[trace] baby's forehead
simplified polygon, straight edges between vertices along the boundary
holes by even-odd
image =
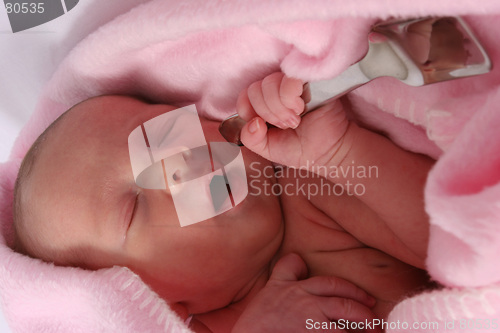
[[[147,104],[135,98],[127,96],[119,96],[111,95],[109,96],[100,96],[89,99],[75,105],[68,110],[49,127],[48,131],[54,132],[54,135],[59,136],[69,137],[81,135],[86,136],[98,135],[101,131],[104,134],[109,131],[119,131],[124,128],[124,122],[132,122],[135,115],[140,115],[141,111],[147,107]]]
[[[114,95],[104,95],[102,96],[94,97],[86,100],[75,105],[69,110],[67,112],[67,117],[81,120],[85,122],[88,120],[93,121],[97,118],[99,119],[108,116],[113,116],[117,118],[129,116],[132,113],[140,112],[147,104],[141,100],[130,96]]]
[[[56,161],[68,161],[64,157],[78,156],[78,152],[84,147],[87,151],[93,147],[102,147],[107,142],[112,142],[128,135],[129,130],[123,123],[130,120],[132,111],[141,109],[143,103],[133,98],[122,96],[101,96],[87,100],[75,105],[63,114],[47,128],[34,144],[36,160],[33,165],[46,164],[52,168],[56,167]]]

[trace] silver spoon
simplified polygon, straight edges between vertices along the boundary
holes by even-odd
[[[369,43],[368,51],[364,58],[351,66],[338,76],[333,79],[308,83],[308,87],[311,98],[303,115],[308,112],[316,109],[368,82],[376,78],[384,76],[391,76],[410,86],[420,86],[443,81],[487,73],[491,70],[491,62],[485,50],[462,19],[458,17],[450,17],[432,18],[428,17],[401,21],[388,21],[375,25],[368,37]],[[240,139],[240,131],[247,122],[235,114],[225,119],[219,126],[219,131],[227,141],[242,146]]]

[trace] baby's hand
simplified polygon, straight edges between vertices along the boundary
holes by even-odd
[[[306,265],[298,255],[291,254],[284,257],[277,263],[267,284],[252,301],[247,307],[233,328],[232,333],[249,332],[269,333],[290,332],[310,332],[315,323],[323,323],[341,319],[358,322],[370,321],[376,318],[369,308],[375,304],[375,300],[364,291],[352,284],[342,279],[329,276],[314,277],[302,280],[307,274]],[[324,332],[339,332],[343,330],[327,329]],[[312,331],[317,332],[323,331],[316,328]]]
[[[245,90],[240,93],[237,103],[238,115],[248,122],[241,131],[241,140],[246,147],[269,160],[292,167],[300,167],[306,165],[330,163],[341,147],[344,136],[348,130],[349,124],[340,101],[336,101],[307,114],[302,119],[299,115],[304,111],[305,104],[303,96],[307,95],[300,80],[290,78],[281,73],[274,73],[262,80],[252,84]],[[277,127],[268,129],[266,122]]]
[[[301,96],[303,92],[303,84],[300,80],[287,77],[281,71],[270,75],[260,81],[255,82],[246,89],[241,92],[237,101],[237,110],[240,117],[247,121],[249,121],[255,117],[261,117],[267,122],[282,129],[291,128],[296,128],[300,123],[300,115],[304,110],[305,103]]]

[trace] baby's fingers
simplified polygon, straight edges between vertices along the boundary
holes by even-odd
[[[369,307],[373,307],[377,301],[362,289],[353,284],[352,283],[340,278],[332,276],[316,276],[303,281],[302,280],[302,285],[305,290],[311,294],[319,296],[336,297],[348,298],[361,303]]]
[[[298,255],[294,253],[290,253],[282,258],[278,261],[273,269],[270,279],[270,281],[274,280],[283,281],[297,281],[302,279],[307,276],[307,267],[302,258]]]
[[[332,324],[332,329],[350,330],[349,331],[361,329],[370,332],[382,332],[379,328],[373,324],[377,318],[369,308],[351,299],[345,298],[332,297],[330,298],[320,298],[317,304],[325,317],[336,322]]]
[[[240,134],[241,140],[246,147],[251,150],[255,153],[260,155],[268,159],[270,158],[270,154],[267,134],[268,130],[266,123],[263,119],[259,117],[255,117],[245,125],[242,129]]]
[[[256,114],[267,122],[268,122],[276,126],[281,128],[285,128],[285,125],[281,121],[268,107],[264,98],[262,87],[262,81],[258,81],[250,85],[247,90],[248,92],[248,97],[252,107]]]
[[[280,94],[281,103],[288,108],[294,111],[294,113],[298,115],[302,113],[304,109],[305,104],[303,98],[301,97],[304,91],[304,86],[302,81],[298,79],[288,77],[284,75],[281,81],[279,94]]]
[[[239,116],[244,120],[248,122],[249,121],[257,116],[258,116],[254,109],[253,108],[248,96],[248,89],[243,89],[240,93],[237,99],[236,105],[236,109]]]
[[[280,123],[277,124],[271,123],[281,128],[296,128],[300,122],[299,114],[302,112],[297,112],[289,108],[282,103],[282,95],[281,86],[286,77],[283,73],[273,73],[265,78],[262,82],[262,91],[265,103],[270,111],[279,119]],[[267,119],[263,115],[263,119]]]

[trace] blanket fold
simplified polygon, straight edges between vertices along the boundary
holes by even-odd
[[[80,269],[58,267],[14,253],[7,245],[12,241],[12,214],[13,186],[21,160],[33,142],[47,126],[68,108],[87,98],[104,94],[126,94],[141,95],[155,102],[182,105],[195,103],[200,113],[214,120],[233,114],[238,93],[252,82],[278,70],[307,81],[331,78],[361,58],[367,50],[367,35],[373,22],[393,16],[463,15],[484,45],[495,66],[500,60],[500,53],[496,33],[500,27],[500,3],[493,0],[486,1],[424,0],[351,1],[321,0],[178,1],[153,0],[140,5],[97,30],[78,45],[63,62],[44,90],[34,114],[19,136],[9,161],[0,166],[0,293],[5,314],[15,332],[77,332],[101,331],[132,332],[190,332],[183,322],[130,270],[118,267],[92,272]],[[389,321],[439,321],[442,325],[434,330],[419,328],[415,332],[444,331],[445,320],[492,319],[500,317],[500,267],[496,264],[500,245],[500,133],[497,129],[500,124],[500,71],[497,65],[490,74],[415,88],[390,78],[381,78],[348,94],[355,116],[366,126],[382,131],[403,148],[439,159],[429,177],[425,192],[426,208],[430,216],[431,230],[427,267],[432,277],[444,286],[442,290],[422,294],[401,302],[391,314]],[[460,325],[456,324],[449,332],[462,332]],[[389,331],[406,331],[391,327]]]

